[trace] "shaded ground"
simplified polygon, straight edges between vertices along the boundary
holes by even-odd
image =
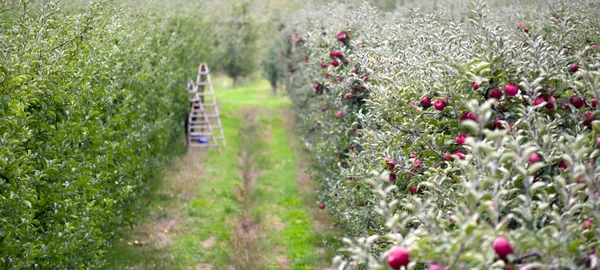
[[[304,171],[310,163],[300,144],[292,131],[294,123],[287,98],[271,96],[269,84],[265,81],[255,81],[236,87],[227,86],[227,81],[218,79],[214,83],[228,145],[220,157],[213,148],[207,152],[194,149],[172,163],[161,186],[153,196],[148,216],[137,225],[130,229],[126,238],[118,241],[108,257],[110,264],[106,269],[321,269],[330,262],[335,242],[331,219],[316,207],[314,195],[315,185]]]

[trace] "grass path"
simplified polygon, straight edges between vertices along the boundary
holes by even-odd
[[[303,171],[310,164],[298,140],[292,132],[293,120],[289,111],[289,102],[286,98],[272,96],[267,81],[257,80],[234,88],[227,84],[231,81],[218,77],[213,83],[221,111],[223,125],[228,144],[221,157],[215,151],[192,150],[174,161],[167,171],[163,182],[152,197],[147,217],[127,232],[127,237],[117,242],[115,248],[108,254],[109,262],[107,269],[321,269],[330,262],[335,233],[328,218],[323,211],[319,211],[313,197],[315,186]]]

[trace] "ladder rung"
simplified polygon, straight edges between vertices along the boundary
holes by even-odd
[[[220,116],[217,114],[209,114],[211,115],[207,114],[206,117],[211,118],[217,118]]]
[[[202,132],[190,132],[190,136],[214,136],[214,134],[209,132],[210,133]]]
[[[194,147],[219,147],[218,144],[208,144],[210,143],[202,144],[193,142],[189,144],[191,145],[189,146]]]
[[[201,128],[208,129],[208,126],[210,125],[205,124],[191,124],[190,126],[194,128],[201,129]],[[221,128],[220,126],[216,125],[211,125],[210,126],[213,130],[216,129],[220,130]]]
[[[212,84],[206,81],[204,82],[198,82],[197,85],[206,86],[208,86]]]
[[[199,93],[196,95],[201,96],[213,96],[213,94],[211,93]]]

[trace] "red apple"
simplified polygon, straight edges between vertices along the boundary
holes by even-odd
[[[427,270],[443,270],[445,269],[441,266],[436,264],[433,264],[429,266]]]
[[[513,250],[510,244],[506,238],[502,236],[499,236],[494,240],[493,245],[493,249],[502,260],[506,260],[508,255],[513,253]]]
[[[431,106],[431,102],[429,98],[430,97],[425,96],[421,99],[420,103],[422,106],[427,108],[427,107]]]
[[[417,188],[413,186],[411,187],[409,187],[408,190],[409,194],[413,194],[417,192]]]
[[[337,67],[339,64],[340,63],[336,60],[333,60],[331,63],[332,66]]]
[[[448,151],[447,150],[444,154],[444,159],[449,161],[452,160],[451,153]]]
[[[323,68],[327,68],[328,66],[328,64],[326,63],[321,63],[321,67]]]
[[[409,256],[410,256],[409,252],[406,248],[400,247],[395,247],[393,248],[392,248],[388,255],[387,259],[388,265],[392,268],[396,270],[400,269],[403,266],[407,266],[410,260],[409,261]]]
[[[393,173],[391,173],[388,178],[390,180],[388,181],[392,181],[396,180],[396,175]]]
[[[567,163],[563,160],[559,163],[559,168],[565,169],[569,168],[568,167]]]
[[[436,110],[440,111],[444,110],[444,109],[447,105],[445,101],[446,100],[440,99],[433,101],[433,106],[434,106]]]
[[[322,209],[326,208],[325,207],[323,204],[319,204],[319,208]]]
[[[500,99],[502,96],[502,91],[498,88],[494,88],[493,90],[492,88],[488,96],[489,98]]]
[[[592,224],[592,220],[588,219],[587,218],[584,224],[584,230],[588,230],[591,226]]]
[[[583,116],[585,119],[583,123],[585,126],[589,126],[591,123],[591,122],[595,120],[595,117],[592,112],[588,112],[583,115]]]
[[[578,109],[584,106],[585,104],[584,98],[581,96],[576,96],[574,93],[569,99],[570,103],[575,107]]]
[[[515,84],[509,83],[504,87],[504,91],[506,95],[511,96],[516,96],[519,90],[517,86]]]
[[[544,100],[544,98],[540,97],[538,97],[534,100],[533,105],[536,106],[537,106],[547,101]]]
[[[413,163],[414,168],[419,168],[420,166],[421,164],[422,166],[422,161],[421,161],[417,159],[416,161],[415,159],[414,165]]]
[[[476,82],[472,82],[472,86],[473,90],[477,91],[479,88],[479,84]]]
[[[520,23],[516,25],[518,26],[517,27],[526,33],[528,32],[528,29],[524,24]]]
[[[570,68],[571,71],[574,72],[578,71],[579,68],[577,64],[572,64]]]
[[[477,117],[471,112],[465,112],[461,115],[460,119],[461,121],[469,119],[470,120],[477,121]]]
[[[591,101],[591,107],[595,109],[596,109],[597,103],[597,99],[595,98],[594,97]]]
[[[535,153],[535,152],[531,154],[529,158],[529,162],[532,163],[536,163],[542,160],[538,153]]]
[[[462,134],[458,136],[455,140],[457,144],[462,145],[465,143],[466,139],[469,136],[466,134]]]
[[[459,156],[457,157],[461,160],[464,160],[465,158],[465,153],[459,150],[458,150],[454,152],[454,155]]]
[[[337,117],[335,118],[340,118],[344,116],[344,114],[340,109],[339,111],[337,111],[335,116]]]

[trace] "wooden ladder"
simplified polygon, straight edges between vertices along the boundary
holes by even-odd
[[[208,67],[206,63],[201,63],[198,70],[197,78],[195,84],[191,79],[188,83],[188,89],[189,99],[191,106],[191,111],[188,117],[187,143],[189,147],[201,147],[206,148],[215,147],[221,156],[221,151],[218,140],[221,140],[224,148],[226,147],[226,142],[220,118],[220,114],[214,94]],[[219,135],[215,134],[215,130],[220,131]]]

